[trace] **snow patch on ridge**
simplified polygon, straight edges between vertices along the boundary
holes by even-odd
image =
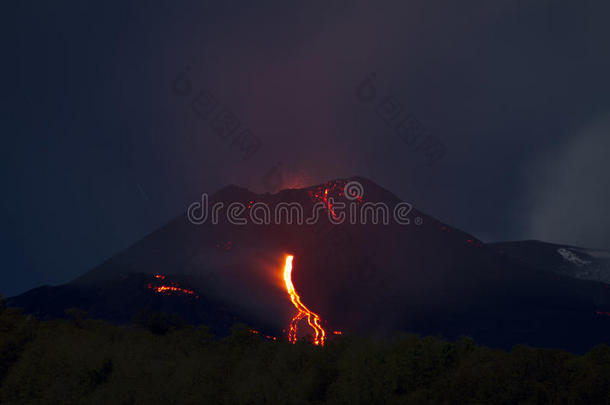
[[[563,257],[564,260],[574,264],[580,267],[584,266],[585,265],[591,264],[591,261],[589,261],[582,259],[575,254],[571,251],[565,248],[560,248],[556,251]]]

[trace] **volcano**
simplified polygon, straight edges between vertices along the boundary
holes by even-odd
[[[322,319],[322,330],[365,335],[383,336],[399,331],[438,335],[451,339],[464,335],[472,336],[478,343],[507,349],[516,344],[559,348],[582,353],[597,344],[607,342],[610,332],[610,290],[603,280],[578,278],[506,253],[506,246],[486,245],[475,237],[441,222],[415,208],[408,210],[407,221],[385,223],[337,221],[339,203],[356,204],[359,215],[365,203],[382,204],[393,210],[402,203],[395,195],[363,177],[334,180],[308,188],[283,190],[275,194],[256,194],[236,186],[227,186],[209,197],[209,205],[241,203],[249,213],[259,203],[274,209],[280,204],[297,203],[307,214],[321,204],[327,213],[313,223],[279,222],[237,224],[220,214],[217,224],[210,221],[197,224],[186,213],[80,277],[65,285],[41,287],[9,299],[9,304],[41,317],[61,317],[67,308],[78,307],[88,312],[89,316],[119,322],[128,322],[140,310],[176,311],[188,322],[209,324],[218,334],[226,333],[232,322],[242,321],[270,335],[285,337],[296,314],[283,278],[284,262],[287,253],[294,257],[292,279],[303,303]],[[346,191],[346,185],[356,183],[362,188],[356,199]]]

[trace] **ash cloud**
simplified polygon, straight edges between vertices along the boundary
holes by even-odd
[[[608,211],[610,204],[610,158],[610,112],[586,125],[560,147],[550,151],[532,167],[532,180],[530,188],[533,210],[529,226],[528,238],[593,248],[610,249],[610,215]]]

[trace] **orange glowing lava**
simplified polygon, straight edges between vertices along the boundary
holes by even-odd
[[[199,297],[194,290],[183,288],[177,283],[173,281],[168,281],[169,284],[155,285],[152,283],[147,283],[147,288],[148,288],[156,292],[156,293],[169,295],[174,294],[182,294],[189,295],[193,296],[198,299]],[[161,280],[165,280],[167,276],[160,274],[155,274],[154,278]]]
[[[155,286],[149,285],[149,289],[150,288],[159,293],[181,293],[190,295],[194,295],[195,294],[193,290],[186,289],[174,286],[169,286],[165,285],[159,286]]]
[[[334,218],[338,218],[337,215],[333,209],[332,202],[329,201],[328,196],[328,189],[325,189],[324,194],[323,201],[325,205]]]
[[[297,337],[297,329],[299,321],[304,318],[307,318],[307,322],[314,331],[315,334],[313,344],[323,346],[325,341],[326,333],[321,324],[321,320],[320,316],[310,310],[301,302],[300,298],[295,289],[291,279],[293,256],[291,255],[286,255],[285,264],[283,276],[286,288],[292,302],[298,312],[292,319],[290,325],[288,335],[288,340],[292,343],[296,343]]]
[[[340,197],[343,195],[343,189],[345,185],[345,181],[337,181],[333,182],[329,182],[312,190],[308,191],[312,201],[317,202],[319,201],[323,203],[325,207],[333,218],[338,219],[340,218],[335,211],[333,207],[332,200],[333,199],[329,197],[329,193],[332,193]]]
[[[260,332],[254,329],[249,329],[249,331],[250,333],[260,335],[266,338],[266,339],[273,340],[277,340],[277,337],[268,335],[261,334]]]

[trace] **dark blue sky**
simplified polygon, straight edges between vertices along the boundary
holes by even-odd
[[[610,69],[608,3],[603,1],[460,2],[424,1],[352,2],[330,5],[323,1],[266,3],[185,1],[160,4],[128,1],[91,4],[84,2],[14,2],[3,6],[3,75],[2,164],[1,237],[2,268],[0,294],[11,295],[42,284],[68,281],[138,240],[180,213],[200,195],[232,182],[258,191],[266,190],[265,174],[280,163],[285,187],[359,174],[370,178],[429,214],[487,241],[531,238],[610,249],[609,207]],[[374,72],[378,98],[392,96],[447,148],[445,157],[433,164],[405,143],[385,124],[372,105],[361,103],[355,89],[370,72]],[[259,151],[247,161],[190,108],[189,97],[174,93],[171,82],[187,68],[193,91],[208,91],[263,143]]]

